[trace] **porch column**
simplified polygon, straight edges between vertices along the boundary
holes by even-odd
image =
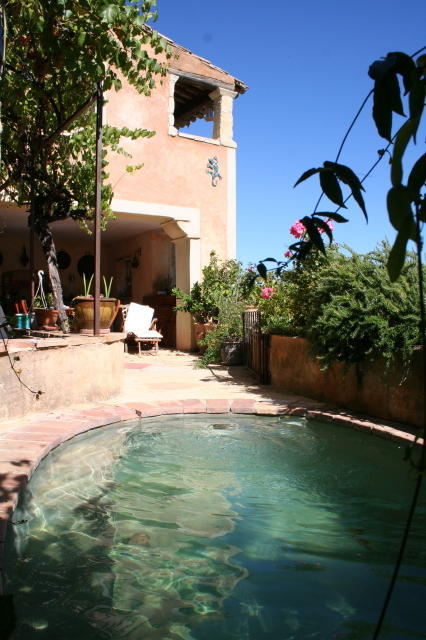
[[[210,99],[214,102],[214,110],[215,114],[213,138],[219,140],[221,145],[232,147],[236,147],[236,144],[233,139],[233,101],[237,94],[236,92],[219,87],[209,94]]]
[[[199,212],[185,219],[170,218],[162,223],[161,226],[167,234],[175,246],[176,268],[176,286],[186,292],[189,292],[193,284],[200,279],[201,273],[200,221],[199,216]],[[176,347],[183,350],[191,350],[194,346],[192,320],[192,316],[188,313],[178,312],[176,320]]]
[[[200,238],[181,237],[172,241],[175,245],[176,251],[176,286],[185,291],[189,291],[193,285],[200,277],[200,263],[201,259],[200,246]],[[181,312],[177,314],[176,323],[176,344],[178,349],[190,351],[194,346],[193,336],[192,317],[189,313]]]

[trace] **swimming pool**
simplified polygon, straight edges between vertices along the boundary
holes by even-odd
[[[359,432],[302,419],[206,414],[155,418],[104,428],[79,436],[52,452],[37,469],[14,517],[13,534],[7,544],[8,592],[14,593],[19,623],[15,638],[108,639],[212,640],[332,638],[370,639],[392,569],[415,479],[403,457],[403,447]],[[382,638],[426,638],[423,604],[426,600],[426,507],[423,495]]]

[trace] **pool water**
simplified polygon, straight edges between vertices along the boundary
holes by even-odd
[[[404,447],[356,431],[300,419],[241,416],[209,416],[204,415],[147,419],[101,429],[78,437],[54,451],[37,469],[13,519],[15,524],[7,545],[7,591],[14,594],[19,623],[14,639],[107,640],[227,640],[370,639],[391,574],[415,481],[414,473],[403,459]],[[423,492],[401,572],[381,639],[426,638],[426,504]]]

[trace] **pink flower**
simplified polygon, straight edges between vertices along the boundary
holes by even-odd
[[[260,294],[263,299],[269,299],[274,295],[275,291],[272,287],[265,287],[261,290]]]
[[[299,221],[296,221],[290,228],[290,232],[294,237],[299,238],[305,233],[306,229],[304,225]]]
[[[289,250],[285,252],[284,253],[284,257],[289,258],[291,258],[293,256],[293,252]]]
[[[294,237],[299,238],[305,233],[306,229],[306,227],[300,221],[296,221],[290,228],[290,232]],[[325,221],[331,232],[334,228],[334,225],[332,221],[333,220],[327,219]],[[318,228],[319,232],[322,234],[324,233],[324,229]]]

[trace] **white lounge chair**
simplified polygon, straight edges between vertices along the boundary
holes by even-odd
[[[161,333],[156,330],[156,319],[153,317],[154,309],[148,306],[131,302],[129,305],[123,305],[121,309],[124,320],[124,330],[130,340],[138,343],[138,353],[141,354],[141,343],[151,344],[153,352],[158,353],[158,345],[163,337]],[[124,346],[127,352],[127,339]]]

